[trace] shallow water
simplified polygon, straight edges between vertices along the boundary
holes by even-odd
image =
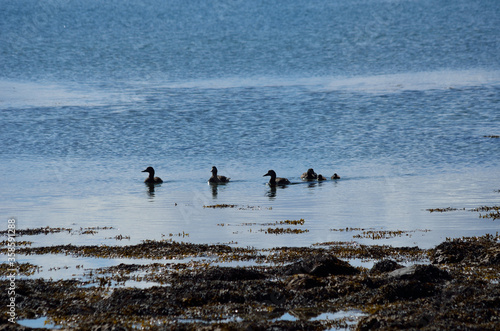
[[[488,137],[500,135],[500,64],[498,39],[500,6],[494,1],[343,1],[231,2],[200,2],[154,1],[108,2],[56,0],[25,6],[22,1],[5,2],[0,25],[0,125],[0,219],[16,218],[18,228],[63,227],[74,231],[22,238],[38,246],[68,243],[122,245],[138,243],[147,239],[166,239],[202,243],[224,243],[261,248],[281,246],[306,246],[319,242],[355,240],[360,243],[431,247],[447,238],[498,232],[498,223],[469,210],[484,205],[498,205],[500,198],[500,139]],[[299,175],[311,167],[328,178],[336,172],[342,179],[320,183],[302,183]],[[293,185],[273,191],[265,185],[268,168],[293,181]],[[153,166],[165,182],[151,191],[143,184],[145,167]],[[212,164],[233,181],[216,189],[207,184]],[[366,230],[407,231],[388,239],[357,238]],[[268,227],[288,227],[309,232],[277,235],[264,233]],[[282,220],[305,220],[302,226],[268,225]],[[79,228],[113,227],[93,234],[80,234]],[[460,210],[432,214],[427,209],[450,207]],[[203,208],[214,204],[235,204],[234,208]]]
[[[32,319],[27,319],[19,320],[18,323],[19,324],[25,327],[35,328],[56,329],[61,329],[62,327],[52,323],[46,318],[48,317],[38,317],[40,318]]]

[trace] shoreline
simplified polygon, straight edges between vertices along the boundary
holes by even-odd
[[[449,239],[431,249],[338,243],[323,243],[319,246],[259,249],[212,245],[181,243],[170,240],[145,242],[139,245],[119,246],[82,246],[68,245],[45,247],[25,247],[17,249],[19,254],[61,254],[107,258],[157,258],[158,262],[142,264],[120,264],[115,266],[82,270],[85,280],[69,279],[57,280],[29,279],[38,266],[21,263],[19,276],[29,277],[16,279],[16,306],[17,320],[28,321],[43,318],[40,327],[55,327],[65,329],[121,330],[142,326],[151,329],[266,329],[270,328],[316,330],[335,328],[367,330],[372,329],[447,329],[451,328],[494,329],[500,321],[500,238],[498,234]],[[3,305],[0,329],[29,329],[8,321],[7,307]],[[352,266],[348,261],[356,259],[375,262],[371,269]],[[2,280],[2,302],[8,302],[8,280]],[[3,279],[7,274],[7,265],[3,263],[0,270]],[[128,284],[148,284],[148,288],[132,287]],[[178,261],[172,264],[160,260],[167,257]],[[249,266],[226,266],[243,262]]]

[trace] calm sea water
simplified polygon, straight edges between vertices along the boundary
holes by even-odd
[[[29,237],[34,246],[64,243],[122,245],[163,238],[200,243],[230,243],[261,248],[289,245],[304,246],[327,241],[356,241],[361,243],[432,247],[448,237],[494,233],[500,229],[498,220],[482,219],[470,208],[500,204],[500,139],[488,137],[500,135],[500,2],[495,0],[403,1],[364,0],[356,1],[125,1],[61,0],[42,1],[0,0],[0,219],[16,218],[18,228],[55,227],[73,228],[73,233]],[[302,184],[299,175],[310,167],[327,177],[338,172],[342,180]],[[354,239],[362,230],[410,231],[387,240]],[[265,185],[268,177],[262,177],[270,168],[295,184],[273,191]],[[151,191],[143,184],[145,167],[153,166],[165,182]],[[220,174],[232,177],[232,183],[214,188],[207,184],[212,164],[217,166]],[[310,231],[300,234],[266,235],[267,227],[289,227]],[[268,225],[277,221],[305,219],[303,226]],[[92,227],[114,227],[83,236],[77,230]],[[430,213],[426,209],[450,207],[460,210],[444,213]],[[203,208],[214,204],[235,204],[236,208]],[[348,227],[355,231],[334,231]],[[116,240],[118,234],[130,239]]]

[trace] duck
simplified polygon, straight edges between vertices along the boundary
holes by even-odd
[[[218,170],[217,169],[215,166],[213,166],[211,172],[212,172],[212,176],[209,178],[208,182],[211,183],[226,183],[231,179],[225,176],[217,175]]]
[[[147,172],[149,173],[149,177],[146,179],[145,179],[144,183],[149,184],[159,184],[163,183],[163,180],[161,178],[153,176],[155,175],[155,170],[152,168],[154,167],[147,167],[146,169],[141,172]]]
[[[323,181],[328,180],[320,174],[319,174],[317,178],[318,181]]]
[[[340,175],[339,177],[337,173],[334,173],[331,177],[332,180],[335,180],[340,179]]]
[[[290,181],[286,178],[277,178],[276,176],[276,172],[273,170],[269,170],[264,176],[269,176],[271,177],[269,181],[269,186],[273,187],[278,185],[281,186],[285,185],[290,184]]]
[[[313,180],[318,178],[317,174],[316,174],[312,168],[309,168],[306,172],[301,175],[301,179],[306,180]]]

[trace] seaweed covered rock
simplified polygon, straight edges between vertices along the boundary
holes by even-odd
[[[480,264],[485,265],[500,265],[500,247],[496,247],[491,249],[481,258],[480,263]]]
[[[433,296],[438,293],[435,284],[431,283],[422,282],[413,280],[400,280],[384,285],[381,289],[382,297],[378,299],[382,302],[392,302],[400,300],[414,300],[420,298],[424,298]]]
[[[449,273],[436,267],[432,265],[421,265],[417,264],[408,267],[397,269],[393,271],[388,274],[389,277],[399,279],[414,280],[422,282],[438,282],[448,280],[452,277],[449,274]]]
[[[374,280],[367,284],[373,291],[370,302],[376,304],[383,304],[389,302],[415,300],[421,298],[425,298],[432,297],[439,294],[441,286],[451,279],[450,275],[445,271],[431,265],[413,265],[408,267],[400,268],[390,272],[375,276]]]
[[[354,275],[359,273],[359,270],[353,267],[348,263],[330,255],[324,255],[308,257],[301,261],[287,265],[282,268],[282,273],[285,275],[306,274],[318,277],[325,277],[331,275]]]
[[[488,235],[481,237],[467,237],[455,239],[450,241],[446,241],[438,245],[432,252],[432,263],[436,264],[451,263],[476,263],[482,265],[496,265],[500,264],[500,242],[493,236]]]
[[[497,284],[476,280],[469,281],[455,280],[441,284],[424,283],[404,280],[382,288],[380,292],[384,293],[385,298],[390,304],[368,316],[362,318],[357,326],[357,330],[395,330],[408,329],[415,330],[419,329],[434,330],[497,330],[500,322],[500,288]],[[419,290],[418,285],[425,284],[424,288]]]
[[[319,278],[312,276],[304,274],[297,274],[290,278],[292,279],[288,282],[287,286],[287,289],[297,290],[310,289],[315,287],[324,286],[324,284]]]
[[[237,267],[233,268],[229,267],[219,267],[215,268],[209,269],[201,276],[206,280],[236,281],[243,280],[253,280],[262,279],[266,278],[265,274],[250,269]]]
[[[378,274],[393,271],[397,269],[403,268],[405,267],[392,260],[386,259],[376,263],[371,269],[370,272],[372,274]]]
[[[119,325],[116,325],[112,323],[105,323],[107,324],[93,326],[91,329],[93,331],[124,331],[128,329],[124,327]]]
[[[467,243],[460,241],[455,240],[453,241],[447,241],[442,243],[437,246],[434,252],[432,262],[437,264],[450,263],[457,263],[462,261],[466,258],[468,260],[472,258],[472,252],[477,252],[481,250],[481,246],[474,243]]]

